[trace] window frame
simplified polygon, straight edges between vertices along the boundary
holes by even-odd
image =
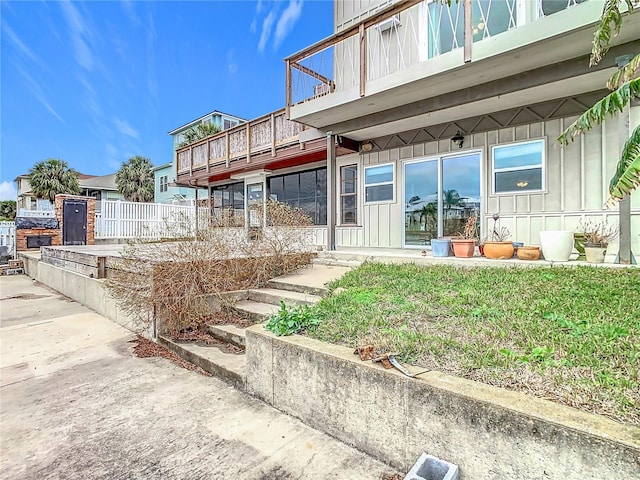
[[[160,176],[159,182],[160,192],[163,193],[168,191],[168,175],[162,175],[164,176]]]
[[[510,195],[514,195],[537,194],[546,192],[546,174],[547,152],[547,144],[546,137],[532,139],[493,145],[491,147],[491,192],[493,196]],[[542,146],[541,159],[539,164],[531,164],[526,166],[499,168],[495,169],[495,150],[501,148],[510,146],[532,144],[542,142]],[[541,188],[533,190],[522,190],[496,191],[496,173],[507,172],[513,172],[525,170],[530,170],[540,168],[541,172]]]
[[[367,205],[391,203],[395,203],[396,199],[396,171],[395,162],[388,162],[386,163],[364,166],[363,175],[363,203]],[[367,183],[367,170],[386,166],[391,165],[392,169],[392,180],[389,182],[385,182]],[[367,200],[367,187],[380,186],[384,185],[391,185],[392,189],[392,198],[387,200],[373,200],[371,201]]]
[[[359,225],[358,220],[359,211],[358,204],[358,179],[359,181],[358,172],[358,163],[340,166],[340,225],[350,226],[354,226]],[[344,218],[343,205],[343,197],[355,197],[355,222],[345,222]],[[355,169],[355,176],[353,180],[355,187],[355,191],[351,193],[344,193],[344,182],[345,184],[343,173],[345,168],[351,168]]]

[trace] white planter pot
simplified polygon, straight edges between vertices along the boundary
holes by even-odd
[[[564,231],[540,231],[540,238],[541,248],[545,261],[565,262],[569,260],[573,248],[574,240],[573,231],[568,230]]]
[[[601,246],[585,246],[585,253],[587,262],[592,263],[603,263],[605,258],[607,247]]]

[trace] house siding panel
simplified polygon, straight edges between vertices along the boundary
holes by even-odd
[[[470,136],[461,151],[481,149],[482,155],[481,169],[483,194],[481,205],[483,234],[489,227],[491,214],[501,214],[502,224],[511,230],[513,240],[535,245],[539,243],[539,231],[546,229],[574,229],[582,218],[589,217],[617,222],[617,209],[604,210],[603,205],[607,198],[608,182],[615,169],[618,158],[618,120],[608,120],[601,128],[596,128],[584,137],[563,148],[555,141],[563,129],[577,118],[568,118],[532,123],[523,127],[500,129]],[[432,157],[436,154],[458,153],[458,148],[452,149],[450,140],[413,145],[412,150],[407,146],[361,155],[361,166],[392,162],[395,166],[395,202],[386,204],[363,205],[361,218],[363,246],[402,248],[403,208],[403,161]],[[497,144],[546,138],[545,192],[513,195],[492,195],[492,168],[491,147]],[[632,196],[632,245],[636,255],[640,254],[640,193],[636,192]],[[631,126],[637,125],[640,118],[640,107],[633,107],[631,113]],[[344,234],[339,245],[345,245],[346,239]],[[610,253],[617,247],[615,243],[610,246]],[[364,181],[359,186],[364,192]]]

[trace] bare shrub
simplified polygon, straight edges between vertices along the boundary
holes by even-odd
[[[124,250],[120,258],[111,263],[106,284],[110,294],[117,300],[120,307],[135,320],[135,329],[140,332],[147,331],[154,317],[162,319],[160,332],[174,334],[187,327],[201,328],[211,310],[210,296],[217,296],[219,300],[225,292],[262,286],[273,277],[290,273],[312,261],[312,244],[311,219],[302,211],[274,201],[268,201],[266,207],[256,206],[249,209],[250,228],[238,227],[238,215],[231,210],[211,218],[196,231],[194,222],[187,218],[179,222],[174,218],[165,228],[167,238],[182,238],[178,241],[151,242],[142,240],[130,243]]]

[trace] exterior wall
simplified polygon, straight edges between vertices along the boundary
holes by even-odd
[[[512,240],[534,245],[539,244],[539,230],[568,229],[573,231],[583,217],[593,217],[598,220],[608,219],[612,223],[617,223],[617,209],[606,210],[602,207],[608,196],[608,184],[618,160],[619,138],[617,118],[610,120],[567,147],[561,148],[555,139],[576,117],[571,117],[481,133],[467,136],[463,150],[453,146],[448,139],[360,155],[345,156],[338,159],[337,166],[357,163],[359,168],[358,226],[338,227],[335,232],[338,246],[353,246],[403,248],[402,232],[404,227],[403,162],[445,154],[479,150],[481,154],[481,196],[482,234],[488,231],[489,220],[494,213],[500,213],[502,226],[509,228]],[[545,191],[537,193],[507,194],[492,195],[491,146],[540,138],[546,138],[546,159],[544,167]],[[395,201],[386,203],[364,204],[363,166],[390,163],[395,164]],[[631,197],[632,219],[632,247],[636,255],[640,254],[640,192],[636,191]],[[631,126],[640,124],[640,106],[631,109]],[[337,192],[341,189],[338,177]],[[610,244],[610,253],[616,245]]]
[[[51,246],[58,246],[63,244],[63,201],[66,199],[77,199],[87,201],[87,218],[86,245],[93,245],[95,240],[95,210],[96,200],[92,197],[88,197],[69,195],[57,195],[55,199],[55,216],[58,221],[59,228],[55,229],[45,229],[41,228],[33,229],[16,229],[16,250],[19,251],[27,250],[27,242],[26,237],[32,235],[51,235]]]
[[[172,163],[162,168],[154,169],[154,203],[169,203],[179,195],[183,196],[186,199],[194,199],[196,190],[197,189],[185,187],[168,186],[167,191],[163,192],[160,191],[160,178],[163,176],[167,176],[169,184],[176,179],[175,164]],[[207,193],[206,189],[199,189],[200,191],[198,195],[199,198],[206,198]]]

